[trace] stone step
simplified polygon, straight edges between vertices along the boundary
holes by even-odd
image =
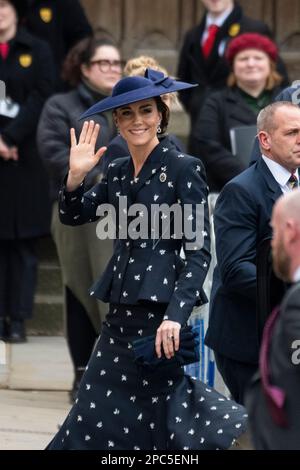
[[[37,254],[40,261],[41,262],[51,262],[51,263],[55,261],[58,265],[58,259],[56,247],[54,242],[51,236],[49,234],[49,236],[39,239],[37,245]]]
[[[64,334],[64,326],[63,303],[63,295],[58,295],[36,294],[34,307],[33,318],[26,322],[28,334],[34,335],[55,336],[60,336]]]
[[[33,318],[26,322],[27,328],[28,335],[61,336],[64,334],[63,304],[63,293],[61,271],[59,264],[56,248],[51,236],[42,238],[38,241],[37,252],[39,261],[36,294],[34,304]]]
[[[54,261],[54,262],[47,261],[43,261],[39,263],[38,269],[38,273],[36,293],[43,295],[60,295],[62,292],[62,284],[61,269],[58,263]]]

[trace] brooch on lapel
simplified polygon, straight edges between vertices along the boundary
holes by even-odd
[[[228,32],[229,36],[234,37],[238,35],[240,31],[241,27],[239,23],[235,23],[231,25],[229,30]]]
[[[23,68],[27,68],[31,66],[32,62],[32,56],[29,54],[22,54],[21,56],[20,54],[19,61],[20,64]]]
[[[160,174],[159,178],[160,182],[164,183],[166,181],[167,177],[166,172],[165,174],[164,172]]]

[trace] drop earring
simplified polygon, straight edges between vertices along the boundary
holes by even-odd
[[[160,134],[161,134],[162,130],[160,126],[160,122],[159,125],[157,127],[157,133]]]

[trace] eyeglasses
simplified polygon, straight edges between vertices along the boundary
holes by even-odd
[[[112,70],[118,71],[118,72],[122,70],[124,63],[123,61],[119,60],[115,60],[111,61],[102,59],[104,60],[99,59],[99,60],[90,61],[90,65],[97,64],[102,73],[103,72],[107,72],[111,69]]]

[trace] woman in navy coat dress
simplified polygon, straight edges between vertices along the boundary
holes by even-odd
[[[215,449],[228,448],[245,429],[246,417],[244,408],[225,398],[201,382],[185,375],[179,361],[181,332],[195,304],[207,302],[202,287],[210,263],[207,202],[207,188],[203,167],[196,158],[178,152],[167,139],[158,140],[157,133],[166,129],[169,111],[159,95],[192,86],[176,81],[148,68],[144,77],[125,77],[115,85],[112,96],[99,102],[84,114],[83,118],[113,108],[113,118],[130,151],[130,156],[114,160],[109,166],[106,179],[84,193],[84,178],[97,163],[105,151],[105,146],[94,152],[99,126],[92,121],[85,122],[78,142],[73,129],[71,133],[70,168],[60,195],[60,217],[63,224],[76,225],[97,220],[104,203],[109,203],[113,209],[122,209],[116,216],[117,240],[113,256],[100,280],[91,289],[91,295],[110,303],[105,323],[81,383],[77,399],[62,427],[49,445],[47,449],[141,450],[170,449]],[[145,367],[135,362],[134,341],[154,334],[153,350],[158,358],[166,358],[156,367]],[[174,204],[182,209],[183,217],[180,231],[176,230],[175,217],[167,214],[167,208]],[[202,216],[193,237],[186,228],[188,220],[195,224]],[[102,218],[97,228],[100,236],[106,221]],[[180,256],[180,248],[184,248],[185,262]],[[142,233],[141,227],[148,226],[148,231]],[[159,214],[157,206],[164,203]],[[136,209],[137,218],[132,216]],[[124,227],[124,215],[127,220]]]

